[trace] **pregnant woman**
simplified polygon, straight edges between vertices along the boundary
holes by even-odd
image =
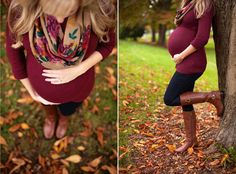
[[[111,52],[115,44],[115,35],[114,30],[115,24],[114,15],[115,9],[112,1],[108,0],[39,0],[29,0],[25,1],[19,0],[12,0],[10,4],[8,14],[6,48],[7,53],[15,78],[21,81],[33,99],[41,103],[46,113],[43,130],[45,138],[49,139],[53,137],[56,131],[56,138],[61,138],[65,135],[68,125],[68,119],[76,110],[76,109],[90,93],[94,85],[95,77],[94,65],[106,58]],[[59,116],[58,120],[58,124],[56,124],[57,115]]]
[[[177,27],[171,35],[168,42],[168,49],[176,65],[176,70],[165,92],[164,99],[165,104],[171,106],[182,106],[186,137],[185,142],[182,146],[176,149],[176,152],[184,152],[190,147],[197,145],[196,128],[196,116],[194,111],[193,104],[207,102],[213,104],[216,108],[218,116],[221,116],[223,112],[222,93],[218,91],[206,92],[193,92],[195,81],[202,75],[205,70],[207,62],[206,59],[206,55],[204,47],[208,41],[210,33],[213,14],[213,5],[211,0],[183,0],[181,8],[178,12],[175,19],[175,23]]]

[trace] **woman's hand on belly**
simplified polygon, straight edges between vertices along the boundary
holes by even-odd
[[[183,61],[184,57],[180,54],[175,54],[173,57],[173,61],[177,64],[181,63]]]
[[[25,78],[20,80],[29,93],[32,98],[36,101],[37,101],[46,105],[55,105],[60,103],[53,103],[48,101],[44,99],[40,96],[39,96],[32,86],[28,78]]]
[[[43,70],[42,76],[48,77],[44,80],[50,82],[52,84],[62,84],[67,83],[73,80],[84,73],[85,72],[86,72],[84,67],[82,63],[81,64],[64,69],[56,70]]]
[[[45,105],[58,105],[61,103],[54,103],[46,100],[40,96],[35,92],[34,91],[34,95],[32,97],[34,100],[44,104]]]
[[[47,81],[51,83],[52,84],[62,84],[67,83],[73,80],[79,76],[83,74],[103,59],[102,55],[97,51],[96,51],[86,59],[79,64],[65,69],[57,70],[43,70],[42,76],[49,77],[44,80]]]

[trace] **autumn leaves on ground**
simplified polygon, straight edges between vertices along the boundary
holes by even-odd
[[[117,64],[116,57],[112,56],[108,58],[96,67],[96,85],[90,97],[83,103],[83,107],[75,114],[71,116],[69,129],[66,136],[62,139],[58,140],[54,138],[51,140],[45,140],[42,132],[42,128],[44,119],[44,114],[40,107],[40,104],[33,101],[28,94],[19,81],[16,81],[12,75],[11,70],[6,58],[4,48],[2,48],[0,61],[1,67],[1,111],[0,120],[1,132],[0,141],[1,155],[0,172],[4,174],[13,173],[41,173],[53,174],[82,173],[105,173],[116,174],[117,159],[116,154],[117,143],[116,126],[117,117],[116,88],[116,68]],[[5,33],[1,32],[1,44],[5,42]]]
[[[200,145],[196,148],[189,148],[187,152],[182,154],[177,154],[173,153],[176,147],[180,146],[184,139],[184,126],[180,107],[166,107],[163,102],[163,94],[171,76],[174,71],[174,64],[170,59],[169,55],[166,49],[130,41],[120,41],[119,77],[120,95],[120,124],[119,128],[120,144],[119,152],[120,164],[120,173],[149,174],[171,174],[175,173],[182,174],[227,174],[236,173],[236,169],[230,161],[230,157],[229,153],[223,150],[215,153],[206,154],[206,150],[214,141],[219,125],[219,119],[216,115],[216,111],[211,105],[206,103],[195,105],[197,120],[197,134]],[[214,51],[211,38],[207,47],[208,63],[207,72],[198,80],[195,91],[208,91],[217,89],[217,82],[216,69],[214,59]]]

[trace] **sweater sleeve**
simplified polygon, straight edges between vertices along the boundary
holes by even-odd
[[[198,21],[198,30],[196,35],[194,39],[191,43],[191,45],[195,47],[197,49],[199,49],[205,46],[207,43],[209,39],[211,29],[213,14],[213,7],[210,7],[201,17]]]
[[[116,36],[114,31],[113,30],[109,30],[109,42],[99,42],[97,47],[96,50],[97,51],[102,55],[103,59],[103,60],[107,57],[108,57],[114,47],[116,43]]]
[[[22,47],[16,49],[11,47],[14,42],[13,38],[13,34],[11,32],[9,28],[8,23],[6,25],[6,53],[11,66],[14,77],[19,80],[22,79],[27,78],[26,61],[25,55],[24,52],[24,48]]]

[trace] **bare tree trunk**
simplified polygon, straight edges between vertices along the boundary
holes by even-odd
[[[162,24],[159,24],[159,30],[158,35],[159,33],[158,41],[158,45],[163,46],[165,47],[166,45],[166,29],[167,29],[166,25]]]
[[[213,24],[214,35],[216,54],[218,73],[220,90],[224,91],[225,95],[224,103],[225,109],[222,121],[221,122],[220,129],[216,139],[218,143],[223,144],[226,148],[231,146],[236,147],[236,0],[215,0],[215,9],[216,13]]]
[[[156,25],[154,19],[152,19],[151,27],[152,33],[152,42],[155,43],[156,41]]]

